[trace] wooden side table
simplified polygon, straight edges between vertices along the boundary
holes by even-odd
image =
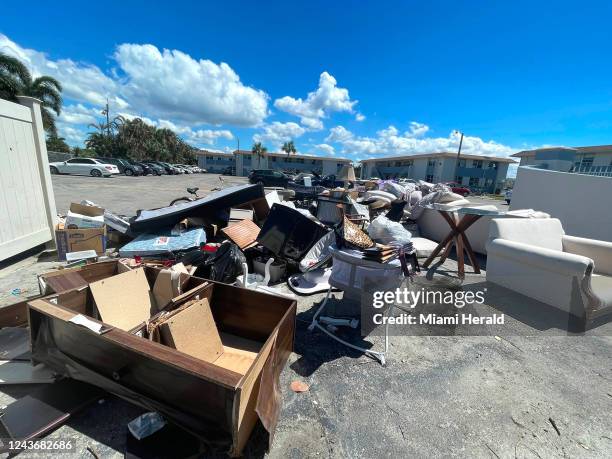
[[[465,278],[465,252],[469,259],[475,274],[480,274],[480,267],[465,231],[483,216],[501,216],[505,213],[481,209],[473,208],[458,208],[444,209],[434,204],[425,208],[439,212],[451,229],[447,236],[442,240],[423,264],[423,268],[427,268],[442,250],[441,262],[445,262],[454,244],[456,246],[458,269],[458,274],[461,279]],[[458,214],[462,215],[461,219]]]

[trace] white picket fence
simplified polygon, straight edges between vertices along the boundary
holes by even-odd
[[[22,96],[20,105],[0,99],[0,261],[11,257],[42,244],[52,243],[54,239],[54,227],[57,219],[52,184],[50,175],[39,100]]]

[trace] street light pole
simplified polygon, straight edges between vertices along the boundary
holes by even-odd
[[[462,145],[464,134],[461,132],[456,131],[456,132],[460,133],[460,141],[457,154],[456,160],[454,181],[457,181],[459,164],[460,157],[462,146]],[[458,184],[461,185],[461,183]]]

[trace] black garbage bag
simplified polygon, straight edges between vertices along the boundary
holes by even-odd
[[[234,283],[237,277],[243,273],[243,263],[246,263],[246,259],[243,253],[236,244],[229,242],[224,242],[218,249],[216,253],[209,257],[200,264],[193,275],[228,284]]]

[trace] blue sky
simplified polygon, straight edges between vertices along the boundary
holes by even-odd
[[[238,137],[243,148],[260,139],[272,151],[284,140],[294,139],[299,152],[361,158],[457,149],[456,129],[466,133],[465,151],[504,156],[521,149],[546,145],[586,145],[609,144],[612,125],[612,27],[612,5],[607,2],[339,2],[179,2],[157,6],[149,2],[111,1],[103,3],[68,2],[37,4],[27,16],[18,2],[5,3],[0,20],[0,50],[23,57],[34,72],[56,75],[65,86],[65,110],[59,121],[60,131],[72,144],[80,144],[87,132],[87,122],[99,114],[100,102],[109,96],[113,113],[143,117],[153,124],[172,127],[194,145],[210,149],[235,149]]]

